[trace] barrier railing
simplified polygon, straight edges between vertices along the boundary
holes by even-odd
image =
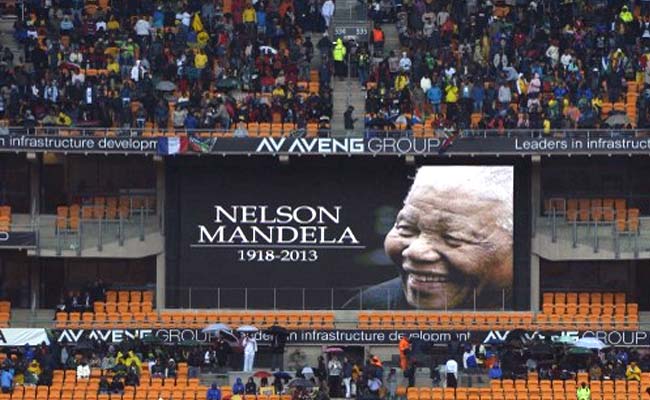
[[[528,129],[465,129],[460,131],[453,129],[427,127],[424,135],[418,134],[418,130],[413,128],[422,124],[416,125],[404,129],[390,128],[377,128],[367,127],[354,133],[363,134],[367,137],[382,136],[420,136],[443,137],[454,136],[458,139],[503,138],[569,138],[573,137],[588,138],[614,138],[627,137],[631,138],[650,137],[650,129],[556,129],[552,130]],[[0,134],[48,136],[88,136],[111,137],[119,136],[146,137],[184,135],[193,134],[237,139],[237,126],[227,129],[187,129],[179,128],[169,129],[129,127],[125,128],[107,128],[87,126],[72,126],[68,127],[54,126],[41,126],[32,128],[20,127],[0,127]],[[262,128],[247,128],[241,131],[243,137],[275,136],[280,137],[289,137],[314,136],[331,137],[350,136],[349,131],[329,128],[313,128],[309,126],[303,129],[298,129],[292,124],[286,124],[286,130],[275,130],[271,128],[274,124],[268,123],[268,127],[262,126],[266,123],[261,123]]]
[[[166,287],[166,303],[173,308],[257,309],[266,309],[335,310],[339,309],[356,310],[407,310],[413,307],[403,305],[398,299],[404,295],[387,289],[382,297],[380,289],[374,289],[372,298],[364,292],[368,286],[347,288],[337,287],[324,288],[274,287],[266,288],[244,287],[237,288],[227,287]],[[424,299],[416,298],[415,303],[423,303],[421,308],[433,311],[465,310],[480,311],[504,311],[513,309],[512,298],[516,289],[484,290],[468,289],[460,302],[457,291],[447,293],[443,290],[439,291],[439,303],[434,306],[424,304]]]

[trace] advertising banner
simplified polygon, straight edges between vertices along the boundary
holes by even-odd
[[[30,232],[0,231],[0,248],[27,248],[36,246],[36,232]]]
[[[333,170],[331,164],[313,165],[307,170],[296,167],[267,169],[239,163],[237,168],[224,173],[209,167],[190,166],[188,174],[180,174],[179,241],[168,241],[169,246],[178,246],[179,275],[173,282],[180,287],[192,287],[191,307],[258,308],[291,308],[300,303],[284,304],[272,288],[293,288],[306,308],[381,309],[467,309],[477,304],[484,309],[500,309],[511,291],[513,279],[513,166],[426,166],[415,169],[406,166],[379,171],[360,162],[357,170]],[[240,291],[226,288],[246,288],[246,304],[238,304]],[[323,291],[307,300],[323,304],[305,304],[305,294]],[[168,288],[168,299],[185,295]],[[223,288],[217,296],[216,287]],[[166,229],[176,229],[171,223]]]
[[[14,347],[15,346],[24,346],[28,344],[34,346],[42,343],[51,344],[44,328],[2,328],[0,331],[0,346]]]
[[[373,330],[351,329],[335,329],[331,330],[292,330],[288,332],[287,344],[348,345],[396,345],[402,336],[406,336],[410,339],[417,339],[430,344],[446,344],[453,340],[489,343],[497,343],[509,340],[510,331],[442,331],[433,329],[429,330]],[[95,330],[69,329],[52,331],[56,341],[62,344],[73,344],[89,340],[99,340],[110,343],[118,343],[124,340],[142,339],[148,336],[157,336],[161,343],[172,344],[190,340],[204,342],[208,342],[214,338],[214,334],[202,333],[201,329],[185,328],[151,329],[131,329]],[[585,337],[595,337],[610,346],[650,346],[650,332],[643,331],[556,331],[552,337],[570,337],[576,340]],[[516,330],[519,339],[525,342],[538,339],[545,339],[544,333],[537,331],[524,331]],[[272,336],[263,332],[256,332],[255,337],[261,345],[270,343]]]
[[[0,135],[0,151],[18,151],[76,153],[156,154],[166,156],[206,154],[233,155],[408,155],[430,156],[481,155],[557,155],[592,154],[647,154],[650,150],[650,137],[638,136],[634,133],[622,133],[612,132],[590,135],[585,132],[567,133],[554,136],[521,132],[511,135],[507,132],[487,136],[477,135],[460,135],[444,138],[414,138],[404,133],[385,133],[380,136],[369,136],[365,138],[332,137],[327,138],[275,137],[247,137],[243,138],[205,137],[195,134],[172,137],[140,137],[138,131],[131,135],[128,131],[124,133],[105,137],[89,135],[69,136],[48,136],[16,134]]]

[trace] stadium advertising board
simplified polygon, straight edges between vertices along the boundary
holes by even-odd
[[[187,167],[193,172],[180,176],[179,242],[167,235],[169,246],[179,245],[179,276],[171,283],[181,288],[192,287],[191,307],[258,308],[294,308],[301,303],[307,308],[374,309],[423,309],[438,310],[470,308],[477,304],[486,309],[501,309],[511,292],[513,281],[513,190],[514,168],[510,166],[425,166],[415,169],[406,166],[377,171],[375,165],[361,165],[355,170],[333,170],[330,164],[324,163],[307,169],[294,167],[264,170],[261,166],[242,164],[225,174],[207,165]],[[235,304],[242,290],[226,288],[246,288],[246,304]],[[168,286],[168,299],[177,296],[186,297]],[[298,295],[284,303],[278,293]],[[219,299],[215,288],[222,288]],[[171,223],[167,229],[176,229]]]
[[[414,138],[401,135],[382,137],[354,138],[335,137],[331,138],[265,137],[233,138],[202,137],[194,134],[175,138],[167,137],[143,137],[127,132],[123,135],[103,136],[84,135],[74,136],[49,136],[16,134],[0,135],[0,151],[25,151],[34,152],[144,154],[173,155],[209,154],[228,155],[239,154],[262,155],[405,155],[428,156],[479,155],[552,155],[585,154],[647,154],[650,150],[650,137],[639,137],[612,133],[592,136],[581,134],[559,136],[525,135],[459,136],[447,138]]]
[[[499,343],[511,340],[509,336],[512,331],[447,331],[431,329],[427,330],[373,330],[351,329],[334,329],[332,330],[289,330],[287,337],[287,344],[317,344],[321,345],[342,344],[365,345],[363,344],[388,345],[397,344],[402,336],[432,344],[446,344],[453,340],[489,343]],[[149,336],[155,336],[163,343],[179,343],[190,340],[208,342],[214,338],[214,334],[204,333],[200,329],[188,328],[155,328],[150,329],[66,329],[53,331],[53,336],[57,342],[64,344],[72,344],[90,340],[99,340],[110,343],[118,343],[125,340],[143,339]],[[554,331],[551,337],[570,337],[576,340],[586,337],[596,337],[608,346],[650,346],[650,331],[571,331]],[[516,331],[520,340],[526,342],[545,339],[544,333],[537,331]],[[255,334],[256,339],[262,344],[271,342],[272,336],[261,331]]]
[[[39,328],[0,328],[0,346],[12,347],[17,346],[23,346],[28,344],[35,345],[39,345],[42,343],[50,344],[50,341],[45,329]]]
[[[0,231],[0,248],[21,248],[36,247],[36,232],[27,232],[5,231]]]

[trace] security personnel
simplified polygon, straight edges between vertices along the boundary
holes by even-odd
[[[629,11],[628,7],[624,5],[621,10],[619,17],[620,18],[622,22],[626,23],[626,24],[631,22],[635,19],[631,11]]]
[[[585,382],[582,382],[580,387],[577,390],[577,400],[589,400],[591,399],[590,394],[590,389],[586,384]]]
[[[335,65],[335,75],[341,78],[345,77],[345,58],[347,50],[341,38],[338,38],[335,45],[333,49],[333,57]]]

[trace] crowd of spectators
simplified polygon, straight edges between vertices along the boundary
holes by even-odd
[[[414,0],[375,0],[369,3],[369,15],[376,25],[369,38],[374,44],[369,68],[359,65],[359,77],[367,86],[367,125],[397,127],[425,121],[433,126],[452,126],[458,129],[471,127],[493,129],[558,129],[649,126],[650,86],[650,7],[647,1],[599,0],[494,0],[490,1]],[[395,24],[399,38],[399,49],[383,51],[385,36],[379,31],[388,24]]]
[[[83,290],[71,290],[61,296],[57,309],[58,312],[76,312],[93,311],[93,303],[96,301],[105,301],[107,287],[101,278],[94,281],[94,282],[86,284]]]
[[[331,52],[321,53],[310,37],[313,33],[321,40],[326,25],[320,1],[264,0],[162,1],[146,0],[134,2],[93,0],[24,1],[24,19],[16,21],[14,37],[24,48],[24,54],[14,54],[7,47],[2,50],[0,69],[0,118],[9,119],[11,124],[92,127],[214,129],[228,129],[240,122],[277,122],[300,125],[318,121],[324,116],[331,117],[330,71],[332,67]],[[307,86],[299,83],[311,81],[318,84]]]

